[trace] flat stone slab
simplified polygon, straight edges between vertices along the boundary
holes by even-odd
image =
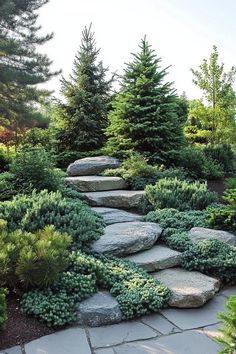
[[[76,354],[80,353],[87,354],[92,354],[87,340],[86,334],[84,329],[78,328],[72,328],[67,330],[61,331],[54,334],[48,335],[33,341],[25,345],[25,353],[28,354]]]
[[[143,222],[129,222],[125,223],[119,223],[107,226],[104,231],[104,234],[100,238],[100,239],[94,242],[91,247],[94,252],[102,254],[111,254],[117,256],[124,256],[143,250],[147,249],[153,246],[161,234],[162,230],[159,225],[155,223]]]
[[[0,354],[22,354],[22,351],[20,346],[17,346],[13,347],[9,349],[0,350]]]
[[[107,292],[99,292],[88,299],[87,299],[80,304],[78,313],[79,323],[85,325],[93,327],[117,323],[121,322],[122,318],[122,314],[120,310],[119,305],[115,298]]]
[[[123,343],[124,341],[126,342],[151,338],[155,337],[157,335],[155,331],[149,327],[137,321],[131,321],[129,322],[123,322],[119,324],[104,327],[90,328],[88,329],[90,337],[91,345],[92,343],[93,348],[97,348],[106,347]],[[82,351],[80,352],[85,354]]]
[[[180,265],[181,261],[181,253],[173,250],[165,246],[160,245],[156,245],[151,248],[151,249],[143,251],[133,255],[132,255],[125,258],[131,261],[132,261],[148,272],[153,272],[157,270],[161,270],[173,267]]]
[[[230,287],[228,286],[224,288],[220,291],[220,295],[227,297],[234,295],[236,295],[236,286],[232,286]]]
[[[92,207],[92,211],[93,210],[102,216],[106,224],[109,225],[116,223],[130,222],[135,221],[141,221],[143,218],[143,216],[135,213],[132,213],[127,211],[114,208],[96,207]]]
[[[216,230],[207,228],[199,227],[193,227],[189,232],[189,237],[193,242],[197,242],[201,240],[218,240],[228,244],[232,246],[236,246],[236,236],[228,232],[220,230]]]
[[[225,308],[226,298],[217,294],[215,297],[203,306],[199,308],[191,309],[177,309],[171,308],[160,310],[161,314],[176,326],[183,330],[187,330],[197,328],[201,328],[215,324],[219,322],[217,316],[219,312],[225,312]]]
[[[117,354],[204,354],[216,354],[220,351],[220,346],[209,338],[203,334],[196,331],[189,331],[184,333],[179,333],[150,340],[135,342],[124,344],[114,348],[114,353]]]
[[[126,182],[121,178],[119,177],[114,177],[94,176],[77,176],[73,177],[69,177],[65,178],[66,183],[72,188],[79,192],[94,191],[103,191],[110,190],[125,189],[127,186]]]
[[[163,335],[165,335],[180,332],[181,330],[177,328],[174,324],[170,322],[164,317],[159,313],[155,313],[153,314],[147,315],[142,317],[141,320],[144,324],[146,324],[151,327],[159,333]]]
[[[142,199],[144,195],[144,191],[117,190],[112,191],[90,192],[81,193],[82,197],[92,206],[97,206],[115,208],[125,208],[123,209],[137,208]]]
[[[106,169],[119,168],[120,164],[119,160],[115,158],[107,156],[99,156],[97,157],[90,157],[77,160],[70,164],[67,169],[67,173],[71,176],[82,176],[95,175],[99,174],[105,170]]]
[[[173,307],[186,308],[190,308],[199,307],[206,303],[210,299],[214,296],[217,291],[219,290],[220,284],[219,280],[205,275],[199,272],[193,271],[190,272],[180,268],[174,268],[172,269],[167,269],[153,274],[154,278],[158,280],[167,286],[172,292],[172,294],[168,304]]]

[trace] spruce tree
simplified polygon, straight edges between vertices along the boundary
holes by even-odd
[[[50,69],[51,62],[47,56],[37,52],[37,47],[47,42],[52,38],[51,34],[44,36],[39,36],[38,33],[41,27],[37,25],[38,16],[37,11],[49,0],[1,0],[0,3],[0,124],[6,128],[14,131],[17,139],[18,132],[23,128],[32,125],[32,121],[39,119],[39,113],[35,111],[35,103],[41,102],[50,93],[45,90],[40,90],[36,85],[47,82],[53,76],[58,72],[51,72]]]
[[[105,78],[109,68],[104,68],[103,63],[98,60],[100,49],[96,49],[96,42],[90,25],[88,29],[86,26],[82,33],[82,39],[80,49],[74,60],[73,72],[69,80],[63,78],[61,91],[65,99],[65,103],[60,103],[57,108],[57,115],[59,118],[59,126],[62,127],[59,132],[60,150],[64,150],[85,152],[95,150],[100,148],[104,145],[105,139],[104,130],[107,125],[107,113],[112,81]]]
[[[167,73],[167,69],[161,69],[160,66],[161,59],[157,57],[145,37],[141,42],[139,54],[133,54],[134,59],[131,63],[127,64],[122,80],[121,90],[113,103],[113,109],[109,115],[109,120],[110,124],[106,131],[108,138],[106,150],[111,154],[121,156],[127,155],[129,151],[136,151],[148,158],[151,163],[172,163],[177,153],[183,142],[182,124],[179,120],[177,114],[177,103],[174,89],[172,87],[172,83],[164,82]]]

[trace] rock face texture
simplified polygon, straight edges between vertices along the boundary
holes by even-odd
[[[142,268],[148,272],[153,272],[159,270],[161,270],[173,267],[180,265],[181,259],[181,253],[173,250],[165,246],[160,245],[156,245],[151,248],[151,249],[126,257],[126,259],[127,259],[134,262]]]
[[[69,177],[65,178],[66,183],[71,187],[77,191],[82,192],[99,191],[114,190],[121,189],[125,189],[127,186],[126,182],[121,178],[119,177],[114,177],[92,176],[76,176],[74,177]]]
[[[153,246],[156,241],[161,234],[162,230],[159,225],[155,223],[141,222],[128,222],[124,223],[119,223],[107,226],[104,233],[99,240],[95,241],[92,245],[92,251],[103,254],[111,254],[117,256],[124,256],[143,250],[147,249]]]
[[[80,304],[78,314],[79,323],[85,325],[91,326],[92,327],[96,327],[115,323],[119,323],[122,319],[122,314],[119,307],[118,303],[115,298],[111,296],[109,292],[99,292],[94,295],[88,299],[87,299]]]
[[[114,208],[122,208],[126,209],[137,208],[142,199],[144,195],[144,191],[117,190],[112,190],[114,191],[95,192],[81,193],[84,199],[92,206],[98,206]]]
[[[120,165],[120,161],[115,158],[107,156],[100,156],[96,157],[90,157],[77,160],[69,165],[67,169],[67,173],[71,176],[81,176],[96,175],[101,173],[102,172],[106,169],[111,168],[118,168]]]
[[[154,278],[158,280],[167,286],[172,291],[172,295],[169,301],[169,305],[173,307],[185,308],[189,308],[200,307],[213,297],[215,293],[219,290],[220,282],[216,279],[205,275],[199,272],[191,271],[191,272],[184,270],[180,268],[174,268],[172,269],[167,269],[153,274]]]
[[[201,240],[211,240],[215,239],[226,243],[232,246],[236,246],[236,236],[228,232],[220,230],[216,230],[207,228],[197,227],[193,227],[189,232],[189,236],[192,241],[193,242],[197,242]]]
[[[144,218],[140,215],[135,213],[127,212],[128,211],[113,208],[97,207],[93,207],[92,210],[93,210],[102,216],[106,224],[108,225],[116,223],[130,222],[135,221],[140,221]]]

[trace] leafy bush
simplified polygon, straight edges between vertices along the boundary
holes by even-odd
[[[7,292],[6,289],[0,288],[0,330],[4,329],[7,319],[7,311],[6,296]]]
[[[13,198],[13,200],[0,203],[0,218],[7,221],[7,229],[11,232],[19,228],[27,232],[35,232],[43,228],[47,225],[54,225],[56,230],[60,232],[69,234],[73,239],[77,247],[83,247],[88,246],[91,242],[95,240],[102,234],[104,223],[102,217],[94,212],[85,204],[81,201],[75,199],[63,198],[60,192],[52,192],[42,191],[39,193],[34,192],[30,195],[19,195]]]
[[[11,173],[7,172],[0,174],[0,201],[3,201],[11,199],[13,196],[17,194],[17,191],[14,185],[14,177]]]
[[[224,348],[223,349],[219,354],[231,354],[235,353],[236,347],[236,296],[234,295],[229,298],[226,303],[227,312],[226,314],[222,313],[221,312],[218,316],[219,320],[224,324],[224,327],[219,331],[224,335],[219,337],[215,339],[221,344],[223,344]]]
[[[48,325],[59,326],[75,321],[77,317],[77,303],[97,291],[97,287],[109,290],[116,298],[119,303],[124,319],[128,319],[148,313],[156,311],[166,305],[170,295],[170,291],[156,280],[134,264],[128,261],[106,257],[96,258],[77,251],[72,253],[71,258],[71,266],[68,272],[62,274],[60,280],[47,289],[42,291],[35,291],[24,295],[22,304],[24,312],[34,315],[47,322]]]
[[[197,181],[191,183],[187,181],[183,181],[176,179],[161,179],[153,186],[150,185],[145,188],[145,195],[148,201],[152,204],[154,208],[173,208],[177,209],[181,211],[195,209],[201,210],[206,208],[210,204],[217,202],[218,198],[217,194],[208,190],[206,183],[201,183]]]
[[[206,157],[211,159],[217,161],[217,163],[223,166],[223,170],[227,173],[232,173],[234,170],[234,166],[233,168],[235,158],[231,145],[227,144],[221,144],[217,145],[208,145],[202,149]]]
[[[68,248],[71,243],[71,238],[68,236],[55,231],[53,226],[48,226],[34,234],[23,232],[20,229],[10,233],[3,229],[4,223],[2,220],[2,229],[0,233],[0,267],[1,271],[0,278],[0,284],[9,286],[13,288],[19,285],[21,285],[26,288],[34,286],[41,287],[50,285],[58,278],[60,273],[65,270],[68,265],[68,261],[69,253]]]
[[[165,240],[168,246],[173,249],[177,251],[182,252],[186,251],[192,245],[192,241],[189,239],[188,234],[187,232],[182,232],[178,230],[172,230],[172,231],[169,236],[168,234],[165,239]]]
[[[48,151],[52,151],[55,143],[53,139],[52,133],[50,129],[44,129],[35,127],[27,131],[24,137],[21,142],[22,146],[29,148],[40,146],[44,148],[44,149]]]
[[[214,276],[221,279],[222,281],[236,284],[236,248],[228,245],[221,241],[217,240],[204,240],[193,244],[183,253],[182,260],[182,265],[185,269],[190,270],[198,270],[208,275]]]
[[[11,161],[9,154],[7,154],[7,153],[4,149],[0,148],[0,173],[7,171],[9,167],[10,159]]]
[[[123,161],[122,165],[117,169],[109,169],[104,172],[105,175],[110,176],[119,176],[126,180],[130,187],[135,190],[140,190],[144,189],[146,185],[153,184],[158,180],[162,178],[168,178],[177,177],[180,179],[185,179],[186,175],[183,170],[179,169],[170,168],[168,169],[164,169],[164,166],[153,166],[148,164],[148,163],[142,155],[133,153],[130,157]]]
[[[226,189],[236,189],[236,178],[234,177],[230,177],[232,178],[227,178],[225,181],[225,185]]]
[[[61,188],[63,184],[63,178],[64,174],[59,170],[55,168],[55,164],[47,151],[43,147],[38,146],[20,150],[13,161],[10,166],[10,172],[14,177],[14,185],[17,190],[22,193],[31,193],[35,189],[39,191],[45,189],[49,191],[55,191]]]

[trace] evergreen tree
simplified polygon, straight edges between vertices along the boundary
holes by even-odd
[[[51,39],[53,35],[39,36],[38,33],[41,27],[37,25],[38,14],[35,12],[48,2],[48,0],[1,0],[0,3],[0,125],[5,127],[14,131],[17,139],[18,132],[22,129],[33,124],[32,122],[38,119],[39,115],[35,108],[35,103],[41,102],[49,93],[45,90],[38,89],[36,85],[47,81],[53,76],[57,74],[56,72],[50,72],[50,68],[51,62],[47,56],[37,52],[37,46],[45,43]]]
[[[183,128],[177,115],[177,99],[175,92],[172,88],[172,83],[164,82],[167,73],[167,69],[160,70],[160,65],[161,59],[157,57],[145,37],[141,42],[139,54],[133,54],[134,60],[127,65],[123,78],[120,92],[115,100],[113,104],[113,109],[109,115],[110,124],[106,132],[108,137],[107,152],[111,154],[125,156],[130,151],[136,151],[148,158],[151,163],[171,163],[175,158],[177,151],[181,146],[183,142]]]
[[[97,61],[100,50],[96,48],[96,42],[91,27],[83,29],[81,46],[79,51],[75,58],[73,72],[69,80],[62,78],[62,87],[61,91],[65,99],[65,103],[60,103],[57,108],[57,115],[59,118],[57,123],[60,128],[58,136],[61,150],[76,150],[81,152],[95,150],[100,148],[104,145],[105,137],[103,130],[107,127],[107,113],[112,80],[107,80],[106,75],[109,68],[104,68],[103,63]]]

